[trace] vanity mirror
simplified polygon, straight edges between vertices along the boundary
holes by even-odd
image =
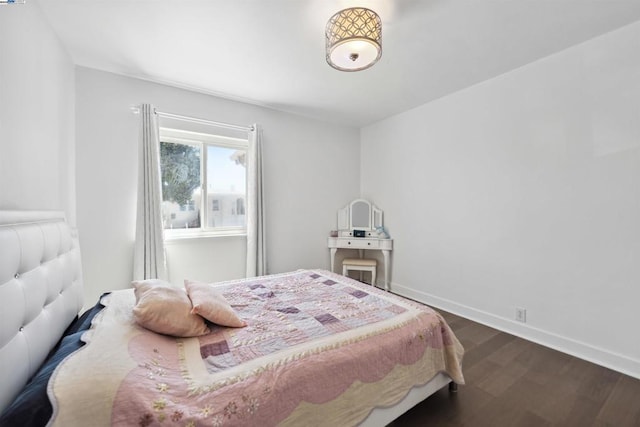
[[[365,236],[371,236],[373,231],[377,228],[383,226],[383,215],[382,211],[365,199],[356,199],[338,211],[338,229],[341,236],[352,236],[353,230],[359,230],[366,231]]]
[[[351,223],[350,228],[352,229],[371,230],[371,207],[370,203],[364,200],[354,200],[350,205],[350,217]]]

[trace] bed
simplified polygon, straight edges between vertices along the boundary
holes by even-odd
[[[1,425],[171,425],[385,425],[446,384],[464,384],[461,368],[463,349],[441,315],[425,306],[325,270],[304,270],[209,285],[224,297],[248,326],[231,328],[208,323],[209,333],[197,337],[179,338],[155,333],[137,324],[132,313],[137,301],[132,288],[105,293],[97,305],[78,316],[82,306],[82,283],[80,253],[77,237],[59,212],[0,212],[0,397]]]

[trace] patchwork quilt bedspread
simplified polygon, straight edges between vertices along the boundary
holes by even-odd
[[[324,270],[300,270],[294,272],[223,283],[215,285],[249,326],[242,328],[212,326],[210,334],[193,338],[177,338],[156,334],[137,325],[131,316],[135,298],[132,289],[113,292],[101,300],[106,307],[94,320],[92,327],[83,338],[87,344],[60,364],[49,384],[49,394],[55,408],[51,425],[140,425],[187,426],[354,425],[362,421],[374,407],[392,405],[404,397],[413,386],[423,384],[443,370],[457,383],[464,384],[461,368],[462,347],[442,317],[428,307]]]

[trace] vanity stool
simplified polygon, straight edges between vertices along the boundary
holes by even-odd
[[[362,272],[367,271],[371,273],[371,285],[375,287],[376,279],[376,274],[377,262],[375,259],[357,258],[347,258],[343,260],[343,270],[342,275],[347,276],[349,271],[360,271],[360,279],[362,282]]]

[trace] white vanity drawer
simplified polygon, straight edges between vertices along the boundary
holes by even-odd
[[[392,250],[393,244],[393,239],[362,238],[328,237],[328,247],[337,249],[341,248],[346,249],[352,248],[355,249],[376,249],[386,251]]]
[[[355,238],[352,239],[344,239],[341,243],[340,247],[346,248],[367,249],[379,249],[379,239]]]

